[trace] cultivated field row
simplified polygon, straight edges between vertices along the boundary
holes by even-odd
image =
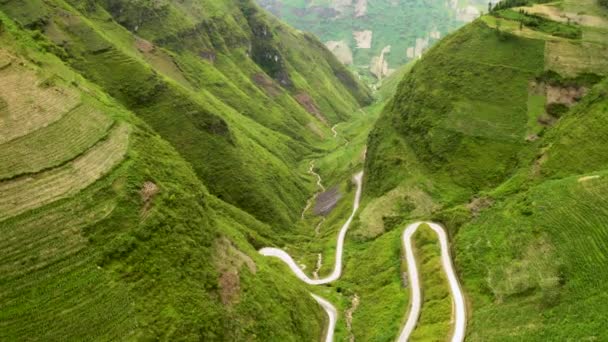
[[[16,215],[78,192],[94,182],[108,172],[122,160],[127,150],[129,129],[127,125],[121,125],[112,130],[108,138],[100,142],[87,152],[73,161],[63,166],[31,176],[26,176],[0,183],[0,220]]]

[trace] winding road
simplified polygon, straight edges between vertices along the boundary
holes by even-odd
[[[421,311],[422,299],[418,270],[412,244],[412,237],[420,225],[427,223],[436,233],[440,241],[442,265],[448,280],[453,300],[453,329],[452,342],[460,342],[464,340],[466,324],[466,307],[464,297],[454,270],[449,252],[448,237],[443,227],[438,224],[430,222],[417,222],[407,226],[402,235],[408,270],[411,293],[410,301],[411,305],[406,323],[399,336],[398,342],[406,342],[415,328]],[[301,281],[311,285],[320,285],[330,283],[340,278],[343,265],[343,253],[346,234],[359,208],[362,189],[363,171],[353,176],[357,187],[352,212],[338,233],[334,270],[330,275],[320,279],[308,277],[287,252],[277,248],[263,248],[258,252],[265,256],[276,257],[283,261]],[[312,297],[321,305],[328,315],[329,319],[325,341],[329,342],[333,341],[334,332],[338,316],[336,308],[326,300],[311,293]]]
[[[269,256],[278,258],[285,262],[299,279],[310,285],[320,285],[330,283],[340,278],[342,270],[343,262],[342,258],[346,234],[350,226],[359,207],[362,190],[362,184],[363,172],[360,172],[353,177],[357,187],[352,213],[348,219],[341,228],[338,235],[336,250],[335,263],[333,272],[327,277],[319,279],[312,279],[306,275],[289,254],[282,250],[277,248],[263,248],[258,252],[265,256]]]
[[[407,263],[409,282],[411,290],[411,295],[410,300],[411,306],[406,323],[398,339],[399,342],[406,342],[416,326],[420,314],[422,301],[419,275],[412,244],[412,236],[422,224],[427,224],[438,236],[440,243],[442,265],[448,280],[453,301],[454,328],[451,342],[460,342],[464,340],[466,324],[466,307],[464,297],[454,270],[449,252],[448,239],[447,235],[443,227],[438,224],[430,222],[417,222],[407,226],[402,235],[404,249]]]
[[[329,322],[327,329],[326,335],[325,342],[333,342],[333,338],[338,315],[335,307],[328,301],[323,298],[313,294],[310,295],[316,300],[319,305],[323,307],[326,312],[328,316]]]

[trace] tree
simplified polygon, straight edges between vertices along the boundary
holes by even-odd
[[[492,3],[491,0],[488,4],[488,13],[492,13]]]

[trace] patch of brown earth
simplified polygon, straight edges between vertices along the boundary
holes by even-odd
[[[240,291],[240,281],[238,272],[234,271],[226,271],[221,274],[219,280],[219,286],[221,290],[220,295],[221,300],[223,305],[229,305],[233,303],[238,299],[238,295]]]
[[[563,104],[567,106],[571,106],[575,104],[587,94],[588,89],[584,87],[576,87],[574,86],[564,87],[549,85],[547,85],[546,88],[547,104]]]
[[[199,52],[199,56],[203,59],[213,63],[216,61],[217,56],[215,52],[213,51],[204,50]]]
[[[365,30],[363,31],[353,31],[353,36],[356,42],[356,47],[362,49],[370,49],[372,44],[372,40],[373,32],[370,30]]]
[[[275,97],[280,95],[282,91],[280,87],[271,79],[263,73],[258,73],[252,76],[252,80],[256,85],[262,89],[271,97]]]
[[[327,120],[321,112],[312,98],[308,94],[304,92],[300,92],[294,96],[297,102],[308,112],[316,117],[323,123],[327,124]]]
[[[477,197],[473,199],[467,204],[467,207],[473,216],[475,217],[479,216],[479,213],[483,210],[490,207],[494,204],[494,200],[492,198],[486,197]]]
[[[160,190],[158,186],[154,183],[150,181],[146,181],[143,185],[142,189],[140,191],[140,195],[144,204],[144,205],[141,211],[141,216],[147,216],[152,203],[153,199],[158,193]]]
[[[143,53],[151,53],[155,48],[153,43],[149,42],[149,41],[139,37],[136,37],[135,46],[138,50],[139,51]]]
[[[340,199],[341,199],[342,195],[339,191],[338,187],[334,187],[321,193],[317,196],[315,205],[314,210],[314,215],[320,215],[327,216],[335,207]]]
[[[355,17],[358,18],[362,17],[363,16],[367,13],[367,0],[357,0],[355,4]]]
[[[345,312],[346,322],[349,339],[350,342],[354,342],[355,341],[355,337],[353,333],[352,332],[352,323],[353,315],[360,303],[360,299],[358,295],[356,294],[352,297],[351,301],[351,305]]]
[[[221,237],[215,241],[215,248],[214,263],[220,274],[218,279],[219,293],[221,300],[224,305],[231,306],[238,302],[240,291],[240,272],[244,264],[253,275],[258,271],[254,261],[246,254],[241,251],[226,237]]]

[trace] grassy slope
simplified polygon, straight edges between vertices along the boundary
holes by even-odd
[[[306,200],[307,185],[294,170],[301,156],[310,152],[312,146],[329,133],[329,123],[345,119],[360,106],[370,100],[368,92],[326,51],[318,49],[319,43],[270,19],[248,2],[231,3],[189,2],[179,4],[160,2],[155,3],[106,1],[96,4],[84,1],[67,1],[41,2],[31,0],[31,4],[37,10],[23,11],[23,3],[11,1],[3,3],[1,8],[28,28],[39,28],[56,46],[49,45],[89,79],[100,85],[149,124],[176,148],[194,167],[200,178],[208,185],[212,193],[277,227],[285,227],[293,221]],[[297,96],[304,96],[319,113],[316,118],[295,100]]]
[[[129,143],[125,159],[107,173],[84,175],[97,178],[95,182],[82,191],[60,195],[55,201],[0,221],[0,239],[2,246],[0,256],[0,293],[4,301],[0,313],[0,340],[108,340],[125,339],[238,340],[245,336],[263,340],[314,340],[323,330],[323,314],[299,283],[270,267],[257,254],[255,244],[268,243],[259,234],[270,234],[271,228],[240,210],[210,195],[192,168],[175,149],[119,103],[45,50],[49,47],[44,39],[21,29],[0,11],[2,53],[10,53],[15,63],[37,72],[37,81],[26,86],[36,89],[50,76],[56,85],[97,99],[96,108],[100,113],[88,113],[91,118],[102,115],[130,128]],[[85,150],[90,147],[75,138],[71,145],[50,135],[47,148]],[[10,106],[1,112],[27,121],[32,114]],[[159,191],[147,200],[141,194],[144,182],[153,182]],[[87,114],[73,124],[86,128]],[[41,167],[56,168],[55,160],[50,159]],[[4,143],[1,151],[14,151],[16,159],[20,149],[4,149]],[[14,180],[2,180],[2,186]],[[75,136],[90,134],[85,130]],[[25,94],[30,88],[19,89]]]
[[[391,221],[404,222],[420,217],[442,221],[452,233],[457,267],[470,301],[472,311],[468,331],[470,340],[546,340],[548,335],[557,340],[605,339],[607,335],[602,318],[605,314],[606,291],[603,277],[608,248],[604,190],[606,169],[605,118],[608,102],[605,81],[595,86],[585,98],[549,127],[537,126],[536,120],[544,111],[544,98],[529,90],[528,84],[545,70],[557,71],[570,78],[591,71],[604,75],[608,74],[601,58],[586,59],[587,55],[601,55],[608,44],[594,33],[602,28],[581,26],[582,38],[567,39],[525,27],[521,31],[516,21],[485,17],[442,41],[419,62],[399,86],[398,94],[381,116],[370,138],[367,187],[368,201],[394,207],[392,219],[389,210],[384,220],[384,231],[390,231]],[[607,13],[589,2],[564,1],[557,6],[575,14],[585,6],[585,13],[606,18]],[[419,209],[426,202],[415,196],[399,196],[419,188],[437,205],[423,215]],[[378,237],[377,229],[362,213],[362,230]],[[530,132],[538,132],[541,138],[533,142],[524,141]],[[391,231],[374,240],[380,241],[395,233]],[[468,206],[473,197],[484,199]],[[500,20],[501,35],[494,29]]]

